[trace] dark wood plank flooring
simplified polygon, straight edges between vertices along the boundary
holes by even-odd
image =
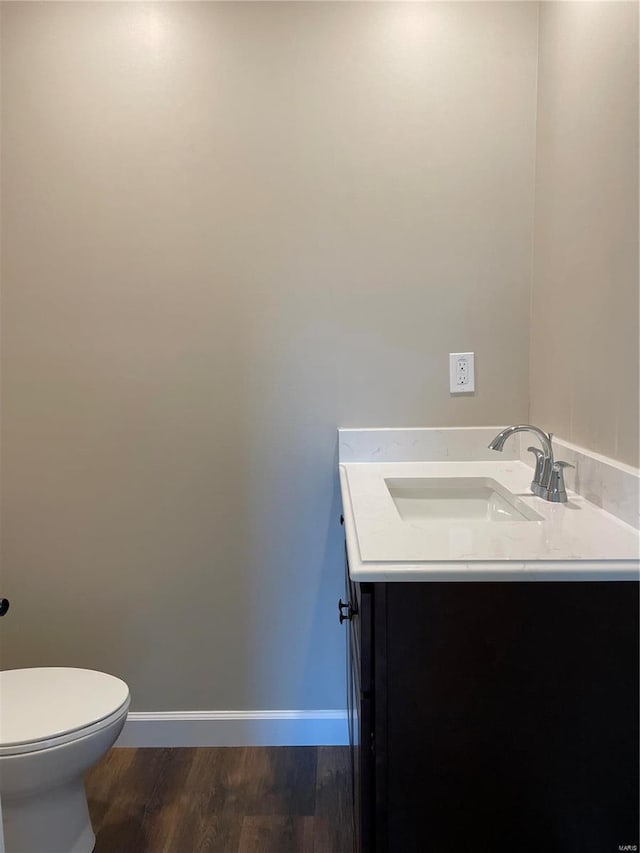
[[[97,838],[95,853],[195,853],[208,850],[217,853],[352,853],[351,789],[348,747],[280,747],[276,748],[237,748],[113,749],[85,777],[91,818]]]

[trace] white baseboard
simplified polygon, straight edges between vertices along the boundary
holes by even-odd
[[[256,710],[252,711],[187,711],[165,712],[130,712],[123,731],[116,743],[115,747],[196,747],[219,746],[291,746],[348,745],[347,711],[341,710]]]

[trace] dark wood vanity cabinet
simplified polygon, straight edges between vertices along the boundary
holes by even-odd
[[[433,583],[352,583],[347,574],[347,591],[354,613],[348,622],[350,706],[357,850],[363,853],[503,853],[609,853],[638,846],[638,667],[638,584],[633,582]]]

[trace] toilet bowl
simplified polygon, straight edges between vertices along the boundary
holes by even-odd
[[[35,668],[0,671],[0,787],[5,853],[91,853],[96,843],[88,812],[83,776],[112,746],[124,726],[130,701],[128,686],[118,678],[91,670],[68,668]]]

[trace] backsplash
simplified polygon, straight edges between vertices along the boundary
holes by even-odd
[[[405,428],[339,429],[339,463],[370,462],[387,462],[452,461],[494,461],[497,455],[487,446],[503,426],[490,427]],[[517,433],[505,446],[501,459],[519,459],[520,437]]]
[[[640,528],[640,471],[633,467],[569,443],[553,436],[554,457],[568,462],[575,468],[566,468],[564,473],[566,486],[591,502],[636,528]],[[527,451],[528,442],[521,440],[520,447],[521,460],[532,467],[534,466],[534,456]]]

